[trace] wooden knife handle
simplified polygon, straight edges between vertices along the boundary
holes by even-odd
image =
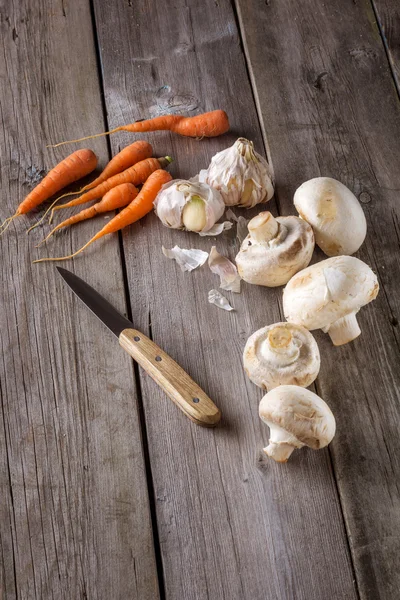
[[[221,415],[219,410],[209,397],[205,393],[178,364],[152,341],[140,332],[134,329],[124,329],[119,337],[120,344],[141,366],[189,418],[197,424],[206,427],[213,427],[219,422]]]

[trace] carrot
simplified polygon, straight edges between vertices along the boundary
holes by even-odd
[[[81,248],[73,254],[67,256],[56,258],[45,258],[33,261],[35,263],[49,261],[66,260],[74,257],[95,241],[111,233],[118,231],[127,226],[137,221],[152,210],[154,201],[158,193],[163,185],[172,179],[171,175],[165,171],[160,169],[152,173],[146,181],[136,198],[125,208],[108,223],[92,238]]]
[[[74,152],[54,167],[44,178],[28,195],[25,199],[18,207],[14,215],[10,217],[2,224],[3,232],[7,229],[13,219],[19,216],[27,213],[48,199],[53,195],[66,186],[92,172],[97,167],[97,156],[89,149],[82,149]],[[8,225],[4,226],[8,221]]]
[[[47,235],[45,239],[40,242],[37,247],[46,241],[57,231],[63,228],[91,218],[101,213],[109,212],[128,205],[137,196],[138,192],[137,188],[132,183],[123,183],[113,188],[107,192],[101,201],[83,210],[77,214],[72,216],[53,228],[51,232]]]
[[[229,128],[229,121],[226,112],[222,110],[216,110],[209,112],[191,117],[186,117],[179,115],[165,115],[146,120],[139,120],[131,124],[119,127],[107,132],[85,137],[75,140],[65,141],[49,147],[57,147],[64,144],[78,142],[113,133],[120,131],[127,131],[137,133],[153,131],[168,130],[181,135],[191,137],[215,137],[227,132]]]
[[[53,208],[50,223],[53,217],[54,211],[68,207],[76,206],[85,203],[103,196],[107,192],[114,187],[122,183],[130,183],[137,185],[144,183],[151,173],[159,169],[167,166],[172,160],[169,156],[162,158],[149,158],[142,161],[120,173],[108,179],[95,188],[87,192],[81,196],[66,203]]]
[[[139,140],[122,149],[116,156],[115,155],[106,166],[100,175],[93,181],[77,192],[70,192],[58,197],[45,212],[41,219],[34,225],[28,229],[28,232],[37,227],[44,219],[48,213],[58,201],[66,196],[80,194],[85,191],[94,188],[109,178],[123,171],[136,163],[152,156],[152,146],[147,141]]]

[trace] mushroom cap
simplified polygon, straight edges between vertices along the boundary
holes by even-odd
[[[259,407],[259,417],[271,428],[276,426],[288,433],[288,443],[295,445],[306,445],[314,449],[319,449],[327,446],[334,437],[336,428],[335,419],[328,405],[316,394],[304,388],[291,385],[284,385],[273,389],[262,398]]]
[[[317,177],[302,184],[296,191],[294,195],[294,204],[301,217],[313,227],[316,243],[327,256],[350,255],[357,251],[365,239],[367,227],[365,216],[362,208],[357,198],[347,187],[337,180],[327,177]]]
[[[320,355],[317,343],[311,333],[303,327],[292,323],[281,322],[264,327],[252,334],[247,341],[243,355],[244,368],[251,381],[263,389],[270,390],[281,385],[290,384],[307,387],[316,379],[320,368]]]
[[[353,256],[340,256],[330,258],[308,267],[295,275],[287,284],[283,293],[283,306],[285,318],[290,322],[305,326],[308,330],[320,329],[328,330],[330,325],[339,319],[351,313],[356,313],[360,308],[376,298],[379,290],[379,285],[376,276],[367,264]]]
[[[276,217],[279,228],[278,235],[269,241],[257,241],[250,232],[243,242],[235,260],[241,277],[248,283],[270,287],[275,287],[286,284],[294,274],[308,265],[311,259],[314,248],[314,236],[311,226],[303,220],[295,216]]]

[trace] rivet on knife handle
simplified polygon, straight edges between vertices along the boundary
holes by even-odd
[[[219,410],[209,397],[205,393],[178,364],[152,341],[140,332],[134,329],[126,329],[121,332],[119,339],[120,344],[145,370],[188,417],[197,424],[207,427],[214,427],[220,419],[221,415]]]

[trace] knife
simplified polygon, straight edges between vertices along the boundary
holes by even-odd
[[[117,337],[121,346],[153,379],[186,415],[190,419],[197,424],[206,427],[213,427],[219,422],[221,415],[219,410],[209,397],[205,393],[175,361],[170,357],[151,340],[142,333],[135,329],[132,323],[122,315],[103,297],[92,287],[76,275],[61,267],[55,267],[72,290],[86,305]]]

